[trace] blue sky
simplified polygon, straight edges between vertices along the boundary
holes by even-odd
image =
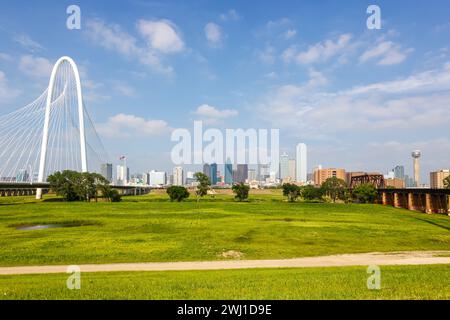
[[[87,107],[113,159],[126,153],[133,172],[155,169],[170,170],[170,131],[174,128],[192,128],[194,120],[203,120],[211,126],[222,128],[280,128],[282,149],[293,156],[296,142],[305,142],[309,147],[309,171],[318,164],[349,169],[385,172],[397,164],[403,164],[411,171],[410,150],[418,148],[423,150],[423,175],[426,179],[429,171],[450,167],[450,51],[450,3],[444,0],[424,1],[231,1],[38,1],[1,1],[0,10],[0,115],[25,105],[45,90],[52,65],[60,56],[68,55],[75,59],[81,70]],[[380,5],[382,17],[382,30],[368,30],[366,26],[368,4]],[[73,3],[81,7],[82,30],[68,30],[66,8]]]

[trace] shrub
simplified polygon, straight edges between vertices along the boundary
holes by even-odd
[[[102,195],[107,201],[112,202],[119,202],[123,199],[121,199],[121,195],[118,191],[118,190],[111,188],[112,187],[108,185],[108,186],[102,188],[101,191]]]
[[[449,189],[450,189],[450,176],[448,176],[443,180],[444,186],[444,188]]]
[[[352,193],[354,198],[358,200],[359,202],[364,203],[373,203],[377,196],[377,191],[375,187],[371,184],[362,184],[354,188]]]
[[[235,199],[237,199],[239,201],[243,201],[247,199],[248,199],[250,187],[247,185],[243,183],[237,183],[232,185],[232,190],[235,194]]]
[[[301,189],[298,185],[286,183],[282,185],[283,195],[287,197],[289,202],[294,202],[297,200],[301,193]]]
[[[170,201],[175,201],[180,202],[189,197],[190,195],[188,191],[185,187],[181,186],[172,186],[168,188],[167,189],[167,193],[169,196],[170,197]]]
[[[308,201],[317,200],[322,200],[323,195],[324,193],[322,188],[318,188],[311,185],[306,185],[308,186],[304,186],[301,190],[301,194],[302,198]]]

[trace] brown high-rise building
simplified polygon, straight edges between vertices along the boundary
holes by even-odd
[[[450,170],[439,170],[441,171],[431,172],[430,173],[430,187],[433,189],[440,189],[444,188],[444,184],[443,180],[450,175]]]
[[[385,186],[388,187],[392,187],[396,189],[404,189],[405,187],[405,180],[398,178],[387,178],[389,179],[385,179]]]
[[[314,184],[318,186],[319,186],[329,178],[335,177],[342,180],[346,181],[346,176],[345,169],[331,168],[321,169],[323,168],[316,168],[314,172]]]

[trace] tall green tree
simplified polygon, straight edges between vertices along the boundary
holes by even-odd
[[[250,187],[242,182],[240,183],[233,184],[232,189],[232,190],[235,194],[235,199],[236,199],[241,202],[247,199],[248,199]]]
[[[286,183],[282,185],[283,195],[287,197],[289,202],[294,202],[297,200],[301,193],[301,188],[294,184]]]
[[[198,184],[196,189],[197,203],[203,196],[207,195],[207,194],[211,187],[211,182],[209,177],[203,173],[202,172],[198,172],[194,174],[194,176],[197,180]]]
[[[324,181],[322,185],[322,188],[326,195],[330,197],[334,203],[338,199],[345,200],[346,196],[347,185],[345,181],[336,177],[331,177]]]

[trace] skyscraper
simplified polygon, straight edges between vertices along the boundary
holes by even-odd
[[[16,182],[27,182],[29,178],[29,175],[26,169],[22,169],[18,171],[16,175]]]
[[[393,169],[394,173],[394,177],[400,179],[404,180],[405,178],[404,166],[402,165],[398,165]]]
[[[448,169],[443,169],[443,170],[432,172],[430,172],[430,187],[433,189],[442,189],[445,187],[444,184],[444,179],[446,179],[449,175],[450,177],[450,170]]]
[[[225,175],[224,180],[225,178],[225,184],[231,185],[233,182],[233,166],[229,159],[228,159],[225,165]]]
[[[413,160],[414,174],[414,178],[415,186],[418,187],[420,186],[420,164],[419,159],[421,156],[421,151],[419,150],[414,150],[412,153]]]
[[[124,166],[125,165],[117,165],[116,179],[118,185],[127,185],[130,179],[129,170],[129,168]]]
[[[218,181],[217,174],[217,165],[218,164],[214,163],[210,165],[210,175],[211,185],[217,185]]]
[[[248,176],[248,165],[246,164],[239,164],[237,165],[236,176],[236,180],[233,182],[237,182],[239,183],[244,182],[247,180]]]
[[[304,143],[300,143],[297,145],[296,152],[296,181],[300,183],[305,183],[307,180],[307,147]]]
[[[143,184],[146,185],[150,185],[150,173],[146,172],[145,171],[142,175]]]
[[[405,185],[407,188],[411,188],[415,187],[415,183],[413,178],[412,178],[407,175],[405,175]]]
[[[173,170],[173,185],[179,186],[183,186],[184,184],[184,172],[182,167],[175,167]]]
[[[284,154],[280,155],[280,179],[282,180],[286,180],[289,176],[289,157],[287,153],[282,153]]]
[[[110,163],[105,163],[101,164],[101,175],[110,182],[112,182],[113,178],[113,165]]]
[[[203,166],[203,172],[211,181],[211,166],[207,163],[206,162]]]
[[[254,169],[249,169],[248,172],[248,180],[249,182],[254,181],[255,181],[257,177],[256,176],[256,170]]]
[[[162,186],[167,184],[167,177],[166,172],[162,171],[158,172],[159,171],[152,170],[149,174],[149,185],[156,186]]]
[[[264,164],[259,164],[258,167],[258,180],[260,181],[264,181],[268,178],[270,177],[270,165]]]
[[[294,159],[290,159],[288,165],[289,174],[288,175],[291,181],[295,181],[296,179],[296,160]]]
[[[346,181],[346,173],[344,169],[336,168],[323,168],[320,166],[314,170],[314,184],[317,186],[321,186],[328,178],[332,178],[335,177],[342,180]]]

